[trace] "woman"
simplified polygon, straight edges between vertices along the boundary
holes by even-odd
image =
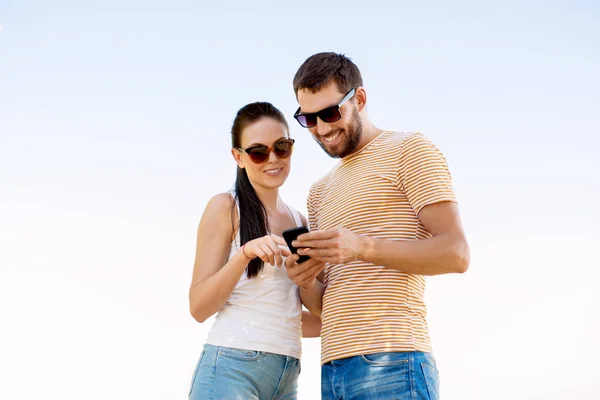
[[[199,224],[196,255],[190,293],[190,312],[199,323],[218,313],[195,371],[190,392],[189,399],[295,399],[300,368],[301,336],[311,337],[318,336],[320,331],[320,320],[307,312],[302,312],[297,286],[288,278],[283,262],[290,252],[281,236],[283,230],[306,224],[306,219],[279,198],[279,189],[288,177],[294,141],[289,136],[289,129],[283,114],[268,102],[250,103],[239,110],[231,130],[232,154],[238,166],[234,192],[215,195],[209,202]]]

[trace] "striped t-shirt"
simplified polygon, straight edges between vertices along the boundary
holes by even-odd
[[[389,240],[417,240],[432,237],[416,217],[420,210],[427,205],[444,201],[455,201],[450,173],[444,156],[426,137],[418,133],[400,133],[385,131],[356,153],[342,159],[330,172],[311,187],[307,205],[311,230],[324,230],[339,227],[346,228],[359,235],[366,235]],[[426,320],[426,307],[424,301],[425,280],[423,276],[403,273],[397,270],[360,261],[345,264],[327,265],[325,272],[325,291],[323,299],[321,340],[322,346],[321,362],[325,365],[329,361],[358,355],[396,351],[432,351]]]

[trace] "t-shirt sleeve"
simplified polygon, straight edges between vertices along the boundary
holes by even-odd
[[[317,218],[316,215],[317,208],[317,203],[315,191],[315,186],[313,185],[310,190],[307,200],[307,206],[308,216],[309,230],[318,230]]]
[[[405,194],[414,211],[417,215],[425,206],[444,201],[456,202],[450,171],[446,160],[440,150],[424,135],[417,133],[404,140],[400,150],[397,173],[398,186]]]

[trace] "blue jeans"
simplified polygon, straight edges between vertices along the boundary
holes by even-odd
[[[390,352],[357,356],[328,362],[322,366],[321,378],[322,400],[390,400],[394,399],[405,400],[439,400],[439,378],[434,357],[431,353],[415,352]]]
[[[214,346],[206,344],[196,367],[192,381],[189,397],[190,400],[227,400],[231,399],[250,400],[295,400],[297,396],[297,381],[300,370],[300,361],[293,357],[263,352]]]

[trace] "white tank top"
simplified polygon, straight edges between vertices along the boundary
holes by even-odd
[[[207,343],[211,345],[249,350],[260,351],[301,358],[301,304],[297,285],[288,278],[285,265],[278,267],[264,262],[264,266],[257,276],[249,279],[245,271],[223,308],[217,314],[214,323],[207,337]],[[240,246],[239,229],[236,238],[232,243],[229,258],[233,257]],[[302,225],[299,213],[294,209],[289,207],[297,227]]]

